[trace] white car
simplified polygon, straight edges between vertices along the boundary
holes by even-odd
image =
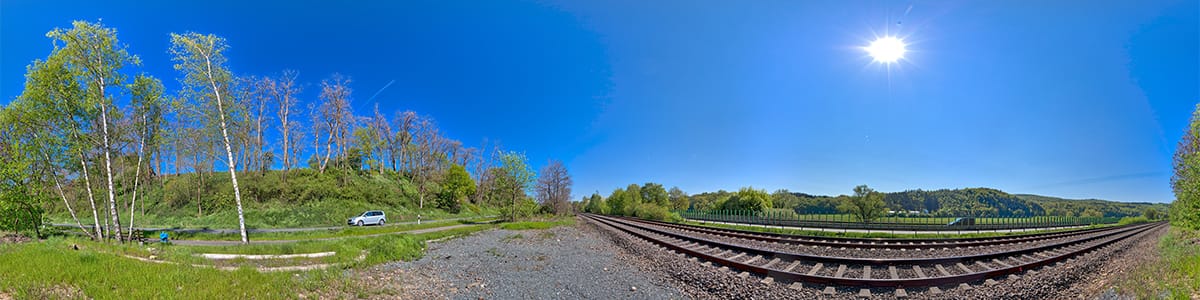
[[[364,226],[369,224],[380,225],[384,225],[386,221],[386,217],[383,211],[374,210],[372,211],[367,211],[358,216],[354,217],[347,220],[347,224],[350,225]]]

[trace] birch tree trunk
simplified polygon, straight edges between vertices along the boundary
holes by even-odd
[[[56,171],[52,168],[48,168],[55,183],[55,186],[57,191],[64,203],[73,220],[77,223],[79,229],[94,241],[96,238],[93,234],[87,231],[78,218],[76,213],[73,209],[68,200],[62,187]],[[43,156],[48,164],[53,161],[47,153],[43,152]],[[38,134],[34,133],[34,137],[35,139],[39,138]]]
[[[73,209],[68,200],[62,188],[61,184],[55,171],[51,170],[52,174],[51,175],[54,180],[56,188],[59,194],[70,214],[72,218],[77,224],[80,230],[86,234],[91,239],[95,240],[96,238],[93,234],[87,231],[78,218],[76,213]],[[47,160],[50,161],[49,156],[44,154]]]
[[[108,130],[107,107],[103,102],[104,92],[104,79],[100,79],[101,114],[103,145],[103,150],[105,158],[105,168],[107,180],[109,207],[109,211],[117,240],[123,242],[123,237],[120,226],[118,213],[116,205],[114,184],[112,179],[110,147]]]
[[[89,173],[87,167],[85,158],[81,152],[80,157],[80,161],[84,179],[84,183],[93,215],[93,225],[97,235],[102,240],[105,238],[101,225],[97,208],[94,200],[93,191],[91,187]]]
[[[232,149],[228,135],[223,104],[220,91],[213,77],[212,72],[211,62],[206,56],[206,62],[209,81],[212,86],[220,117],[220,126],[229,165],[228,169],[231,177],[232,185],[235,195],[235,199],[237,210],[240,234],[242,243],[249,243],[245,226],[244,214],[236,172]]]
[[[134,210],[137,198],[140,178],[141,163],[143,159],[145,139],[146,132],[144,132],[139,141],[138,159],[135,168],[135,174],[133,191],[131,201],[129,205],[129,216],[130,214],[129,231],[132,240],[135,215]],[[142,115],[143,123],[145,123],[146,119],[145,115]]]

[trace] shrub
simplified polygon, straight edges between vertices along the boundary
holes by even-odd
[[[638,218],[662,221],[670,221],[671,213],[666,208],[650,203],[642,203],[635,207],[633,215]]]

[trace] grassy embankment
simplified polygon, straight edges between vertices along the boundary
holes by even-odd
[[[425,220],[497,215],[501,212],[493,206],[463,203],[457,212],[436,208],[438,187],[436,182],[427,186],[423,204],[418,187],[408,180],[392,172],[380,174],[331,169],[323,174],[310,169],[293,169],[284,181],[282,171],[269,171],[264,174],[244,172],[238,174],[243,200],[246,228],[290,228],[342,226],[347,218],[358,215],[367,210],[384,210],[389,223],[414,222],[419,214]],[[137,227],[202,228],[235,229],[238,225],[232,187],[228,174],[206,174],[202,180],[194,173],[162,176],[143,186],[138,195],[135,221]],[[83,223],[91,223],[91,212],[82,208],[87,206],[86,194],[78,187],[68,183],[65,188]],[[47,222],[73,224],[72,220],[60,201],[47,202]],[[116,197],[127,202],[132,196],[132,188],[120,185]],[[120,214],[124,226],[129,219],[127,207],[122,206]],[[94,190],[96,200],[107,196],[105,190]],[[117,182],[125,182],[124,174],[117,174]],[[106,212],[101,210],[101,222],[107,219]]]
[[[1134,270],[1120,278],[1116,287],[1120,293],[1134,296],[1139,299],[1200,299],[1200,231],[1193,231],[1172,227],[1169,231],[1159,242],[1157,248],[1160,255],[1158,259],[1139,266]]]

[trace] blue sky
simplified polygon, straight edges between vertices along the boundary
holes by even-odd
[[[163,79],[170,90],[179,87],[167,51],[170,32],[194,31],[222,35],[232,45],[228,55],[234,73],[264,75],[295,68],[310,85],[303,96],[313,100],[318,82],[335,71],[353,77],[355,110],[367,115],[377,102],[382,111],[412,110],[434,117],[449,136],[477,146],[484,138],[501,141],[506,148],[525,151],[536,168],[553,158],[564,160],[575,179],[575,194],[606,193],[630,183],[658,182],[693,193],[750,186],[822,194],[848,194],[854,185],[867,184],[879,190],[992,187],[1015,193],[1128,201],[1170,202],[1171,156],[1200,94],[1200,5],[1197,1],[575,1],[359,1],[334,4],[314,1],[8,1],[0,3],[0,95],[5,103],[20,94],[26,64],[49,53],[52,46],[43,34],[76,20],[104,20],[145,64],[141,69]],[[861,48],[883,33],[904,37],[910,48],[905,60],[889,68],[873,62]]]

